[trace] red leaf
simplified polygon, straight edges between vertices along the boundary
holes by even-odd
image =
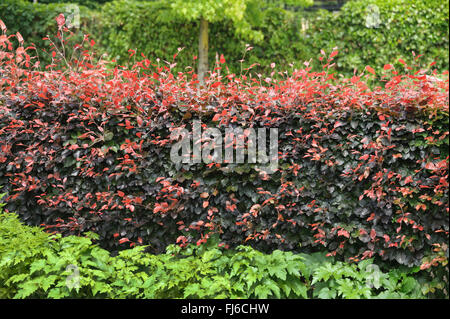
[[[362,159],[363,160],[367,160],[369,158],[369,154],[366,154],[364,155],[359,158],[361,160]]]
[[[351,237],[350,236],[348,232],[344,229],[340,229],[338,232],[338,236],[343,236],[347,238]]]
[[[369,66],[366,66],[366,70],[374,75],[375,75],[375,72],[373,68]]]
[[[187,241],[187,238],[184,236],[179,236],[176,241],[176,243],[179,243],[181,240],[183,244]]]
[[[65,22],[65,18],[63,14],[62,13],[58,15],[55,20],[57,21],[58,27],[62,27],[63,26]]]
[[[425,167],[426,169],[433,170],[437,170],[437,167],[434,163],[430,162],[426,164]]]
[[[129,242],[129,239],[127,238],[123,238],[119,240],[120,245],[121,244],[127,242]]]
[[[409,176],[405,179],[404,183],[407,184],[413,181],[412,177],[410,176]]]
[[[417,209],[415,210],[418,210],[423,209],[421,210],[426,211],[427,207],[425,204],[421,203],[417,204],[415,208]]]
[[[221,116],[221,115],[222,114],[218,113],[213,117],[212,121],[219,121],[219,120]]]
[[[0,27],[4,33],[5,31],[6,33],[7,28],[3,21],[0,19]]]
[[[338,51],[336,51],[338,50],[334,51],[330,54],[330,58],[332,58],[338,54]]]
[[[336,128],[344,125],[345,124],[339,121],[336,121],[334,125],[334,128]]]
[[[17,32],[16,35],[17,38],[19,43],[23,44],[24,39],[23,38],[19,32]]]

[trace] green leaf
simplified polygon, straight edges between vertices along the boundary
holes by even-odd
[[[42,270],[44,269],[46,265],[46,261],[44,259],[40,259],[35,261],[30,265],[30,275],[36,272],[37,271]]]
[[[184,298],[193,297],[201,297],[198,295],[201,290],[200,289],[200,285],[197,283],[193,284],[191,284],[185,287],[183,296]]]
[[[114,136],[113,132],[109,131],[105,131],[104,134],[103,139],[104,137],[104,141],[108,141],[112,140]]]
[[[263,299],[267,299],[267,297],[271,294],[271,290],[267,287],[264,285],[259,285],[255,287],[255,291],[254,292],[257,298]]]
[[[417,282],[414,278],[410,277],[408,277],[403,280],[402,285],[401,291],[407,294],[413,291],[416,286],[417,286]]]
[[[323,299],[335,299],[336,297],[336,291],[332,290],[331,291],[328,287],[324,287],[326,288],[323,288],[316,294],[318,298]]]

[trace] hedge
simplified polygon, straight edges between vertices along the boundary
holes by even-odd
[[[185,48],[177,57],[175,71],[182,71],[193,64],[193,57],[198,55],[198,40],[199,24],[195,22],[188,22],[174,16],[164,2],[158,1],[149,2],[128,0],[111,1],[102,7],[102,13],[95,28],[91,32],[98,43],[102,45],[102,50],[108,53],[111,59],[115,59],[122,64],[130,62],[128,50],[133,49],[145,55],[152,60],[158,58],[162,61],[172,62],[172,57],[178,48]],[[274,61],[287,65],[291,62],[299,66],[304,61],[299,59],[305,50],[299,41],[298,24],[298,18],[294,12],[285,11],[278,8],[270,8],[264,15],[264,19],[254,28],[264,34],[264,39],[259,43],[253,43],[236,35],[231,21],[220,23],[211,23],[209,31],[209,59],[211,68],[216,60],[216,55],[224,54],[229,62],[228,66],[232,72],[238,73],[254,63],[257,70],[261,72],[270,70],[269,65]],[[253,50],[248,53],[246,44],[251,44]]]
[[[288,68],[290,63],[295,68],[300,68],[304,62],[315,58],[323,48],[328,54],[338,47],[343,54],[336,58],[336,71],[349,77],[355,72],[362,72],[367,65],[375,66],[380,68],[401,58],[411,64],[414,60],[413,51],[416,55],[423,54],[426,63],[437,62],[436,68],[441,71],[448,70],[449,64],[449,2],[442,0],[427,1],[395,0],[363,0],[361,1],[347,1],[338,13],[321,10],[317,12],[293,11],[270,9],[264,14],[264,20],[253,27],[264,34],[264,40],[257,44],[235,35],[230,24],[211,24],[209,60],[214,62],[216,53],[226,55],[231,72],[239,73],[241,69],[241,59],[246,60],[242,64],[244,69],[254,64],[259,64],[254,67],[255,72],[266,74],[270,73],[270,63],[275,62]],[[157,58],[171,62],[173,54],[177,52],[177,47],[187,47],[177,58],[177,71],[184,71],[186,67],[192,65],[192,57],[198,55],[196,45],[186,46],[187,43],[198,43],[198,24],[185,22],[172,17],[163,3],[156,1],[148,2],[128,0],[115,0],[103,6],[99,23],[92,32],[110,56],[122,63],[129,62],[127,49],[137,49],[152,60]],[[251,52],[245,52],[247,42],[254,48]],[[314,67],[320,70],[320,63],[314,63]],[[367,18],[373,13],[374,19]]]
[[[163,298],[316,298],[429,298],[442,297],[444,284],[438,280],[429,278],[428,274],[417,267],[410,269],[403,268],[383,270],[373,263],[372,259],[350,264],[339,262],[320,253],[310,255],[276,251],[271,254],[264,254],[246,246],[240,246],[233,250],[228,250],[212,242],[202,246],[190,245],[184,249],[171,245],[164,254],[154,255],[143,252],[142,246],[122,251],[115,257],[92,243],[95,233],[85,237],[50,235],[38,227],[23,226],[15,214],[0,213],[0,298],[7,298]]]
[[[20,33],[24,40],[25,47],[32,46],[36,47],[36,51],[33,55],[38,54],[40,63],[44,66],[51,62],[51,57],[48,49],[49,45],[48,41],[43,39],[48,36],[56,34],[57,30],[55,19],[61,12],[67,16],[72,13],[72,4],[68,1],[64,3],[43,3],[39,2],[35,4],[25,0],[2,0],[0,3],[0,18],[8,26],[10,34]],[[82,32],[88,33],[87,26],[91,23],[95,23],[95,13],[82,5],[78,5],[80,22],[81,32],[77,32],[70,37],[65,39],[66,43],[66,48],[69,52],[75,43],[80,43],[83,37]],[[72,32],[78,30],[71,28]]]
[[[335,62],[338,71],[349,75],[363,71],[367,65],[375,67],[376,71],[380,71],[384,65],[402,59],[410,64],[417,64],[416,56],[423,55],[420,63],[429,63],[436,61],[435,67],[439,70],[449,70],[449,2],[441,0],[422,0],[418,1],[404,0],[357,0],[348,2],[336,13],[322,12],[309,21],[310,28],[306,30],[304,47],[310,50],[309,56],[313,56],[322,49],[329,53],[337,46],[343,54],[336,58]],[[402,67],[398,62],[396,66]]]
[[[340,259],[357,260],[375,257],[390,263],[427,268],[448,262],[448,71],[431,77],[420,70],[403,75],[392,65],[384,66],[384,75],[378,75],[368,66],[366,76],[337,81],[326,71],[316,73],[307,68],[297,71],[281,80],[214,73],[199,91],[195,73],[171,74],[169,67],[161,67],[144,58],[131,69],[94,61],[86,51],[72,68],[43,72],[23,69],[29,59],[24,49],[10,52],[8,43],[17,39],[3,36],[0,70],[0,185],[7,194],[6,210],[16,212],[28,225],[44,225],[47,230],[69,235],[78,235],[91,230],[99,235],[98,244],[114,253],[134,245],[147,245],[150,252],[161,253],[170,244],[204,243],[213,234],[218,234],[222,244],[232,247],[247,244],[266,253],[278,249],[309,253],[325,250]],[[186,128],[190,133],[195,119],[223,131],[229,127],[254,128],[278,127],[278,170],[272,174],[264,174],[257,163],[232,164],[202,163],[177,164],[171,160],[170,151],[177,141],[170,137],[175,128]],[[377,77],[386,79],[385,87],[372,90],[364,83]],[[339,52],[335,51],[329,57],[321,56],[327,70]]]
[[[67,4],[68,3],[74,3],[78,5],[80,5],[91,8],[98,8],[103,4],[110,1],[111,0],[38,0],[39,5],[40,4],[46,4],[63,3]],[[33,2],[33,0],[28,0],[28,2]]]

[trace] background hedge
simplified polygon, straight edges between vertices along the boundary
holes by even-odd
[[[314,56],[322,49],[331,52],[334,47],[338,47],[343,54],[337,57],[335,62],[339,71],[348,75],[353,74],[354,68],[360,73],[368,64],[378,71],[386,64],[401,58],[411,64],[415,63],[413,54],[422,56],[421,63],[429,63],[436,61],[436,68],[440,70],[448,70],[449,53],[449,2],[438,0],[423,1],[399,0],[359,0],[347,2],[339,12],[331,13],[323,11],[310,21],[310,27],[306,32],[303,47],[310,49],[310,56]]]
[[[112,0],[38,0],[38,3],[43,4],[63,3],[67,4],[68,3],[75,3],[86,7],[93,8],[97,8],[103,4]],[[29,2],[33,2],[33,0],[26,0]]]
[[[237,73],[253,64],[258,63],[254,68],[255,72],[271,73],[270,63],[274,62],[288,70],[290,64],[301,69],[303,62],[316,57],[323,48],[329,54],[336,46],[343,54],[335,59],[337,72],[349,76],[356,70],[361,73],[367,65],[377,69],[400,58],[412,65],[414,60],[412,52],[424,55],[418,62],[425,65],[435,60],[437,70],[447,70],[449,58],[449,2],[442,0],[388,0],[365,0],[360,1],[348,1],[338,12],[318,11],[289,11],[273,8],[269,9],[255,28],[264,34],[264,39],[259,43],[246,42],[234,33],[230,23],[212,24],[210,30],[210,63],[214,62],[216,52],[225,56],[231,71]],[[98,5],[97,9],[90,10],[80,5],[81,12],[82,32],[92,34],[101,47],[97,47],[100,53],[108,53],[111,59],[116,59],[122,64],[129,62],[129,49],[136,49],[153,61],[157,58],[171,62],[179,47],[186,47],[177,57],[176,71],[185,71],[185,67],[193,65],[193,56],[197,56],[198,24],[181,21],[172,15],[161,1],[117,0]],[[42,49],[42,38],[55,32],[54,17],[65,9],[66,4],[56,3],[47,4],[41,3],[35,5],[24,0],[4,0],[0,5],[0,16],[13,32],[20,31],[26,41],[35,43]],[[374,27],[367,27],[367,17],[371,6],[377,6],[380,20],[375,21]],[[48,55],[41,54],[41,61],[50,62]],[[245,53],[247,43],[253,47],[252,51]],[[314,63],[314,67],[320,70],[320,63]],[[88,6],[89,1],[77,1]],[[245,56],[245,63],[238,62]]]
[[[275,62],[288,68],[290,63],[299,69],[304,62],[316,57],[323,48],[328,54],[337,46],[343,54],[335,60],[338,73],[352,75],[355,69],[360,73],[367,65],[380,67],[401,58],[409,62],[413,61],[412,52],[424,55],[424,64],[436,60],[438,70],[448,70],[449,28],[449,2],[440,0],[426,1],[394,0],[386,1],[378,0],[348,1],[337,13],[321,10],[314,12],[272,9],[264,15],[264,20],[254,28],[264,33],[264,40],[259,43],[244,41],[234,34],[229,24],[212,24],[210,32],[210,61],[215,61],[215,53],[223,54],[228,59],[230,71],[239,73],[246,43],[250,44],[254,49],[245,56],[244,68],[256,63],[255,72],[270,73],[270,63]],[[103,6],[98,31],[98,38],[110,55],[123,63],[128,61],[127,49],[136,48],[152,59],[157,58],[170,61],[178,47],[185,47],[187,43],[197,43],[198,25],[175,20],[164,10],[164,5],[159,2],[145,2],[121,0],[111,2]],[[189,46],[176,58],[180,71],[192,64],[192,57],[197,55],[196,46]],[[380,18],[373,27],[367,27],[367,18],[370,6],[377,6]]]
[[[71,11],[67,9],[70,2],[52,3],[40,3],[35,4],[25,0],[2,0],[0,3],[0,18],[8,27],[10,33],[13,34],[19,32],[25,40],[25,45],[30,46],[34,44],[36,51],[33,55],[38,55],[43,70],[46,65],[51,64],[51,56],[49,52],[49,42],[43,39],[49,36],[54,36],[57,32],[57,25],[54,19],[61,13],[65,13],[67,17]],[[79,5],[80,21],[80,26],[82,31],[75,33],[70,39],[66,39],[66,49],[69,54],[72,48],[75,43],[80,43],[83,38],[83,32],[88,34],[87,25],[95,20],[95,13],[84,6]]]

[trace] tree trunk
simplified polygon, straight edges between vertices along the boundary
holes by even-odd
[[[201,18],[200,22],[199,45],[198,69],[198,75],[200,83],[201,86],[204,82],[204,78],[208,69],[208,22],[205,18]]]

